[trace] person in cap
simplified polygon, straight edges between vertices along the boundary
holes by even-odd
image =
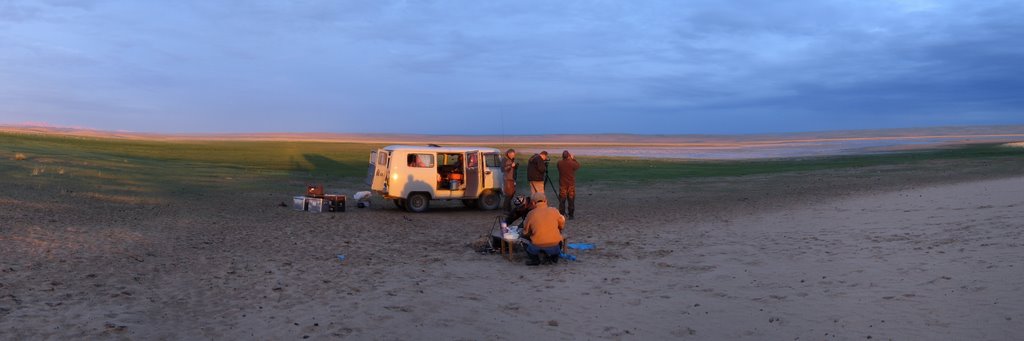
[[[534,204],[530,198],[522,195],[517,195],[511,201],[511,211],[506,216],[504,222],[509,225],[513,225],[517,220],[525,218],[531,210],[535,207]]]
[[[504,211],[509,215],[512,211],[512,202],[516,192],[516,185],[518,164],[515,159],[516,151],[510,148],[505,153],[502,169],[503,169],[504,182],[502,190],[505,198],[504,207]]]
[[[580,164],[568,150],[564,150],[562,154],[562,158],[557,164],[557,168],[559,172],[559,184],[558,201],[559,199],[558,211],[569,219],[574,219],[575,206],[574,204],[576,196],[575,175],[576,171],[580,168]],[[568,201],[568,207],[566,207],[566,201]]]
[[[555,208],[547,206],[547,198],[543,192],[531,194],[531,200],[535,207],[528,213],[525,219],[522,236],[530,240],[526,245],[527,258],[526,265],[533,266],[541,264],[540,253],[546,254],[546,260],[556,264],[562,250],[560,244],[564,240],[561,233],[565,225],[565,219]]]
[[[547,151],[542,151],[539,153],[534,155],[529,159],[527,171],[527,175],[530,186],[531,194],[540,193],[544,193],[544,183],[547,170],[548,155]]]

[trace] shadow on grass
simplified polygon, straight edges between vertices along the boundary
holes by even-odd
[[[342,174],[352,168],[351,166],[339,161],[320,154],[302,154],[302,156],[312,167],[308,169],[295,169],[300,170],[308,171],[316,175]]]

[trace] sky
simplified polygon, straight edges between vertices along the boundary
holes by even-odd
[[[34,124],[163,133],[303,132],[455,134],[736,134],[1024,123],[1024,1],[870,1],[599,1],[142,1],[0,0],[0,124]]]

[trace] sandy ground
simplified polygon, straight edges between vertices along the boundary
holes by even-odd
[[[554,339],[949,340],[1002,340],[1018,338],[1024,328],[1024,172],[988,172],[986,161],[967,165],[934,164],[927,171],[882,167],[853,170],[694,180],[615,187],[605,184],[581,186],[577,216],[568,227],[574,241],[594,243],[597,250],[571,252],[580,260],[530,268],[478,249],[497,213],[466,210],[452,201],[423,214],[405,213],[378,199],[371,208],[332,214],[310,214],[276,206],[294,193],[196,193],[169,199],[145,192],[119,195],[4,184],[0,206],[0,339],[334,339]],[[350,193],[361,188],[339,188]]]

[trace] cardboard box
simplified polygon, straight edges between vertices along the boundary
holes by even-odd
[[[320,198],[324,196],[324,188],[322,184],[316,184],[314,185],[308,185],[307,187],[306,196],[309,197]]]

